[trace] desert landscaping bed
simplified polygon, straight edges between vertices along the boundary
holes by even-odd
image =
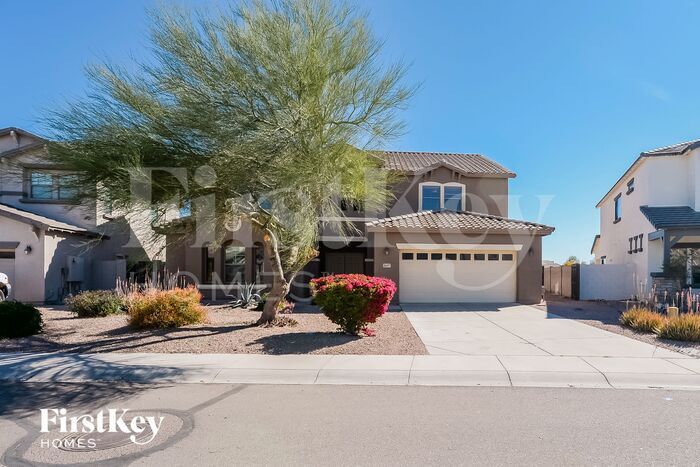
[[[207,306],[208,323],[171,329],[137,331],[128,327],[126,315],[116,315],[98,318],[77,318],[62,307],[45,307],[40,309],[45,323],[44,333],[30,337],[0,340],[0,352],[16,351],[27,352],[52,351],[85,352],[226,353],[286,354],[359,354],[400,355],[426,354],[426,349],[403,312],[388,312],[369,328],[376,330],[376,336],[370,337],[351,336],[337,331],[337,327],[320,312],[299,312],[287,315],[298,322],[297,326],[274,327],[259,327],[252,324],[261,316],[259,312],[219,306]]]
[[[621,325],[619,319],[626,306],[624,302],[615,302],[601,301],[597,302],[579,301],[558,297],[548,296],[545,304],[535,305],[545,311],[565,318],[574,319],[583,323],[667,349],[688,355],[700,358],[700,342],[690,342],[676,341],[660,338],[654,334],[637,332]]]

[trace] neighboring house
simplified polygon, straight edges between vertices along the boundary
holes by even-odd
[[[399,285],[395,302],[539,302],[542,294],[542,264],[541,239],[555,230],[545,225],[508,218],[508,182],[515,174],[482,155],[412,152],[384,152],[378,154],[386,168],[400,178],[392,188],[397,200],[387,210],[377,213],[363,213],[362,207],[340,202],[346,216],[358,226],[360,233],[345,240],[331,234],[322,236],[318,255],[293,281],[292,294],[295,299],[309,298],[308,282],[311,278],[333,273],[360,273],[391,278]],[[186,271],[200,282],[200,289],[222,299],[220,292],[231,293],[229,285],[233,281],[265,284],[269,268],[264,257],[259,234],[248,225],[242,225],[217,249],[191,245],[195,243],[194,224],[179,223],[179,230],[173,230],[168,234],[167,269]],[[183,246],[171,249],[179,240]]]
[[[591,250],[597,264],[630,264],[637,293],[647,293],[654,282],[664,283],[663,265],[669,261],[674,250],[700,247],[700,140],[697,140],[643,152],[595,206],[600,210],[600,234],[595,236]]]
[[[28,302],[58,302],[70,292],[96,288],[114,288],[117,277],[126,278],[129,270],[137,270],[154,260],[165,259],[157,240],[151,241],[152,232],[149,225],[133,221],[140,216],[123,217],[92,205],[77,205],[74,199],[76,193],[73,174],[48,161],[45,139],[18,128],[0,129],[0,272],[8,274],[13,288],[12,298]],[[131,229],[130,225],[142,225]]]

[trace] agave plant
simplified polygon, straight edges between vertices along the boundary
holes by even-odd
[[[238,289],[239,291],[237,299],[231,302],[231,307],[244,307],[244,308],[256,306],[262,300],[261,296],[255,292],[255,284],[245,282],[247,283],[239,284]]]

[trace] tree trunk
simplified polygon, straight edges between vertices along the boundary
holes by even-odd
[[[279,253],[277,238],[271,230],[265,229],[263,243],[266,255],[270,259],[273,270],[273,283],[260,318],[256,324],[265,324],[271,322],[276,318],[278,311],[280,302],[284,300],[290,288],[290,284],[285,278]]]

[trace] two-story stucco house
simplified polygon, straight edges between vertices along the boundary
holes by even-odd
[[[72,174],[48,161],[46,149],[46,139],[18,128],[0,129],[0,271],[8,275],[13,288],[12,298],[22,301],[39,303],[59,301],[69,293],[81,290],[100,288],[113,289],[117,277],[126,278],[129,269],[138,269],[140,265],[164,258],[157,241],[151,241],[152,232],[147,222],[135,222],[139,214],[125,217],[93,205],[77,205],[74,200],[75,188],[71,186]]]
[[[308,282],[311,278],[333,273],[361,273],[392,278],[399,288],[395,302],[509,302],[534,303],[540,301],[542,292],[541,271],[541,238],[552,233],[553,227],[508,218],[508,182],[516,175],[483,155],[410,152],[378,152],[385,168],[397,174],[399,182],[391,186],[397,200],[380,213],[365,213],[358,207],[341,204],[347,217],[359,227],[361,234],[347,239],[329,235],[321,237],[320,252],[292,282],[292,295],[297,299],[309,298]],[[258,234],[245,224],[230,235],[221,248],[215,249],[193,245],[167,249],[167,269],[186,271],[197,278],[203,291],[210,290],[213,294],[234,279],[243,282],[265,282],[266,262]],[[170,235],[181,238],[195,237],[192,219],[189,225],[180,223],[180,231],[172,231]],[[168,239],[168,245],[179,243],[174,239]]]
[[[663,265],[667,264],[674,249],[698,248],[700,244],[700,140],[697,140],[643,152],[596,205],[600,213],[600,234],[595,237],[591,251],[595,256],[596,263],[609,264],[632,264],[637,293],[642,294],[649,292],[653,283],[664,281]]]

